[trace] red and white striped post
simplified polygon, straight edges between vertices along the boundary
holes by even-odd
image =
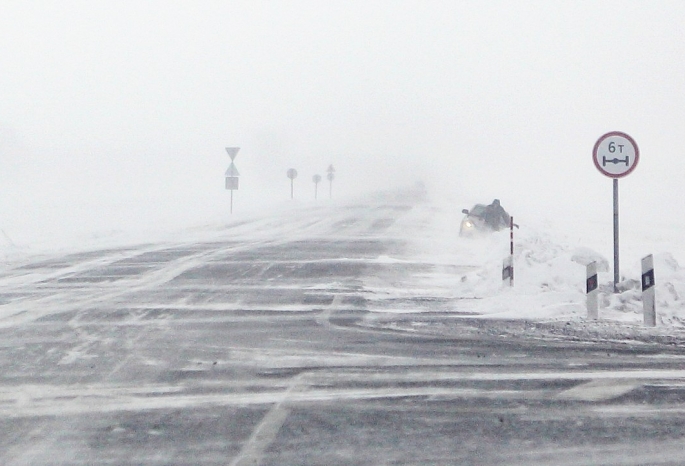
[[[511,267],[511,274],[510,285],[513,286],[514,276],[514,267],[513,263],[514,247],[514,225],[513,216],[511,216],[510,219],[510,245]]]

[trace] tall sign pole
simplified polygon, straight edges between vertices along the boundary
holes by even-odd
[[[291,180],[291,199],[295,198],[294,197],[294,180],[297,176],[298,174],[296,169],[290,168],[292,169],[288,169],[287,173],[287,177]]]
[[[332,198],[332,183],[335,176],[335,170],[331,163],[328,168],[327,171],[327,178],[329,181],[329,198]]]
[[[614,131],[605,134],[598,139],[593,148],[593,161],[597,169],[606,176],[613,178],[613,222],[614,244],[614,292],[618,292],[618,284],[620,279],[619,268],[619,228],[618,179],[626,176],[634,170],[639,161],[639,149],[633,138],[623,132]]]
[[[230,212],[232,215],[233,207],[233,191],[238,189],[239,185],[239,173],[236,166],[233,162],[237,154],[240,149],[239,147],[226,147],[226,150],[231,160],[231,163],[225,174],[225,181],[226,189],[230,191],[231,194],[230,199]]]
[[[315,201],[317,198],[318,188],[318,184],[321,180],[322,179],[320,175],[319,174],[315,174],[312,179],[315,185]]]
[[[617,286],[620,280],[619,271],[619,194],[618,179],[614,177],[613,182],[613,238],[614,260],[613,264],[614,276],[614,293],[618,292]]]

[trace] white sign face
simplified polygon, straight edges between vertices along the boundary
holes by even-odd
[[[225,148],[228,154],[232,161],[234,160],[237,155],[237,154],[240,149],[239,147],[227,147]]]
[[[594,147],[593,152],[593,160],[595,165],[600,172],[605,175],[612,178],[618,178],[626,176],[634,170],[638,163],[639,159],[639,150],[637,145],[633,139],[627,134],[620,132],[610,132],[599,138]]]
[[[231,163],[225,174],[226,177],[236,177],[240,176],[240,175],[234,163],[232,161]]]

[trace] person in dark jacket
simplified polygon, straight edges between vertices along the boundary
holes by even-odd
[[[490,205],[486,206],[486,210],[484,218],[485,222],[488,226],[494,230],[499,230],[508,226],[510,222],[510,217],[508,213],[504,210],[500,203],[499,199],[494,199]]]

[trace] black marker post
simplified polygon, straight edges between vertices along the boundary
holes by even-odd
[[[644,317],[644,325],[652,327],[656,326],[656,314],[655,283],[653,257],[651,254],[642,259],[641,263],[642,273],[641,283]]]
[[[598,284],[597,263],[594,261],[586,265],[586,300],[588,316],[588,319],[598,320]]]

